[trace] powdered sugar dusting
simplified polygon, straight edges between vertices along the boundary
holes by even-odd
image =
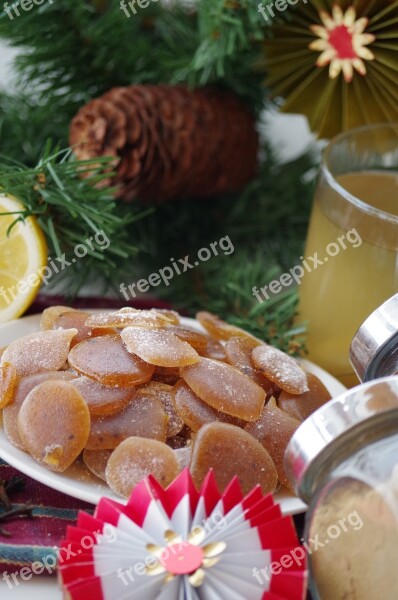
[[[308,385],[307,376],[305,372],[294,359],[285,353],[271,346],[264,344],[253,349],[252,354],[253,363],[259,369],[273,382],[281,388],[291,394],[303,394],[309,390]]]
[[[62,368],[67,360],[71,341],[78,332],[77,328],[67,330],[55,330],[43,331],[27,335],[11,343],[4,352],[1,358],[1,364],[10,363],[16,368],[19,377],[49,371],[56,371]]]
[[[200,363],[181,369],[181,375],[198,397],[218,411],[249,421],[258,418],[264,405],[265,397],[265,391],[251,379],[230,365],[206,358],[201,358]]]
[[[152,473],[157,480],[165,487],[171,483],[180,471],[180,467],[173,450],[166,445],[158,441],[145,439],[137,437],[133,437],[126,440],[114,451],[108,462],[106,469],[106,479],[108,484],[114,492],[124,497],[128,497],[134,487],[147,476]]]
[[[104,327],[115,327],[119,328],[132,327],[151,328],[164,327],[173,323],[173,321],[165,315],[153,310],[140,310],[126,308],[119,311],[91,315],[86,322],[86,326],[99,328]]]
[[[162,367],[179,367],[196,363],[200,358],[196,351],[186,342],[180,340],[177,336],[170,332],[163,330],[150,330],[148,329],[128,327],[122,331],[121,336],[129,352],[135,354],[150,364]]]

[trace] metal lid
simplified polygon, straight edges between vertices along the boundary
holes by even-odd
[[[363,447],[384,437],[398,432],[398,376],[391,376],[358,386],[348,391],[327,403],[302,423],[289,442],[285,455],[286,472],[298,495],[308,503],[315,491],[326,482],[329,475],[335,468]]]
[[[361,381],[368,381],[393,374],[398,373],[398,294],[396,294],[377,309],[371,315],[363,324],[359,329],[353,339],[350,350],[350,359],[354,369]]]

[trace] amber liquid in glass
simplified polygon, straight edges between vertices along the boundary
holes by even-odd
[[[336,201],[337,192],[330,187],[319,187],[314,203],[305,253],[305,257],[313,256],[317,251],[319,257],[328,259],[326,263],[304,276],[301,285],[299,319],[308,321],[308,341],[309,359],[326,369],[348,386],[357,385],[358,381],[349,362],[349,350],[352,339],[360,325],[379,305],[398,291],[398,230],[391,235],[391,225],[388,235],[383,236],[383,221],[372,222],[353,217],[348,228],[342,228],[333,216],[333,209],[327,216],[323,207],[333,206]],[[365,203],[398,217],[398,172],[369,171],[344,174],[337,178],[337,182],[346,190]],[[356,228],[362,240],[356,248],[345,240],[347,248],[334,257],[329,257],[325,247],[331,242],[335,242],[351,228]],[[375,226],[381,230],[375,233]]]

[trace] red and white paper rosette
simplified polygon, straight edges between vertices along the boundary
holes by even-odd
[[[132,598],[142,600],[301,600],[305,599],[307,574],[305,552],[300,546],[291,517],[282,515],[280,507],[274,503],[272,495],[264,495],[257,486],[244,498],[237,478],[233,479],[222,495],[218,490],[213,473],[209,473],[199,493],[194,486],[189,471],[185,470],[165,491],[152,476],[135,487],[127,506],[103,497],[99,503],[94,516],[81,512],[76,527],[69,527],[59,555],[59,569],[65,600],[126,600]]]

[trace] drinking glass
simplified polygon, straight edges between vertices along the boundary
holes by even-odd
[[[308,322],[308,342],[309,358],[330,372],[348,386],[355,385],[358,381],[349,362],[349,350],[351,341],[362,322],[381,304],[398,291],[398,124],[386,124],[360,128],[341,135],[328,144],[324,154],[309,227],[305,256],[308,268],[302,279],[300,293],[299,318]]]

